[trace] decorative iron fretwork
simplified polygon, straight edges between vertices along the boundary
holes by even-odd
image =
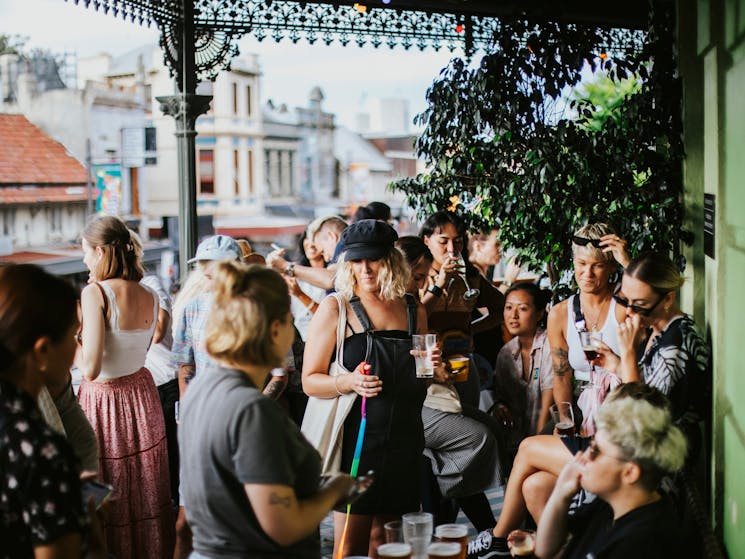
[[[499,35],[501,27],[499,18],[467,12],[469,2],[421,2],[422,9],[396,8],[394,0],[386,8],[380,5],[355,7],[350,3],[265,0],[193,0],[196,70],[200,79],[213,79],[220,70],[229,68],[231,59],[238,54],[237,40],[250,33],[260,41],[268,37],[278,42],[286,38],[295,43],[301,40],[313,44],[319,41],[327,45],[337,42],[342,45],[402,47],[408,49],[446,48],[453,51],[460,46],[468,57],[478,50],[488,50]],[[161,31],[160,41],[166,64],[174,77],[179,75],[180,30],[183,21],[182,0],[68,0],[148,25],[155,24]],[[636,30],[608,29],[605,33],[607,37],[607,53],[635,52],[641,42],[642,33]]]

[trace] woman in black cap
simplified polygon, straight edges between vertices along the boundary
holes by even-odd
[[[353,505],[342,556],[371,554],[384,539],[383,523],[420,508],[420,464],[424,443],[421,413],[426,387],[415,375],[414,358],[410,355],[412,334],[427,332],[426,310],[406,290],[410,273],[402,255],[394,246],[397,235],[392,227],[382,221],[362,220],[346,229],[341,239],[347,250],[341,255],[335,283],[337,294],[324,299],[312,320],[304,354],[303,387],[308,396],[331,398],[354,392],[367,398],[367,425],[358,472],[375,471],[375,481],[370,490]],[[361,398],[357,398],[345,421],[342,445],[341,470],[349,472],[361,419]],[[347,315],[345,337],[340,358],[344,368],[351,373],[330,377],[329,370],[335,354],[336,330],[341,304]],[[341,543],[344,515],[341,509],[334,514],[336,556]]]

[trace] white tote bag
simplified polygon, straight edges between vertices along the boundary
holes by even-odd
[[[302,424],[301,431],[307,439],[320,453],[322,460],[322,474],[328,474],[338,472],[340,468],[343,430],[345,420],[350,411],[357,396],[356,391],[330,398],[309,397]],[[351,373],[343,367],[343,349],[346,327],[346,304],[339,294],[333,293],[339,305],[339,320],[337,324],[336,349],[335,361],[330,366],[329,373],[331,377]]]

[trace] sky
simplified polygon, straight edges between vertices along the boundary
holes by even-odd
[[[288,40],[277,43],[267,37],[261,44],[248,35],[239,42],[241,53],[258,53],[262,71],[262,102],[271,99],[277,104],[286,103],[290,106],[306,106],[309,92],[315,85],[320,86],[325,96],[324,109],[337,115],[337,121],[350,127],[354,126],[356,113],[363,107],[366,100],[378,97],[402,97],[408,100],[411,118],[426,108],[425,91],[453,55],[446,49],[425,51],[366,47],[315,44],[311,46],[303,41],[293,44]],[[0,33],[28,37],[27,47],[46,48],[59,53],[74,53],[80,58],[104,52],[117,56],[141,45],[158,42],[158,31],[123,20],[65,0],[0,0]]]

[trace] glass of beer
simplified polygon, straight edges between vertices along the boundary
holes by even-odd
[[[451,373],[453,376],[455,382],[464,382],[468,380],[469,370],[469,364],[470,360],[468,356],[457,355],[448,358],[448,362],[450,366]]]
[[[558,402],[550,406],[551,416],[555,424],[557,435],[565,437],[573,436],[575,433],[575,425],[572,404],[571,402]]]
[[[435,532],[435,540],[439,542],[444,542],[457,543],[461,545],[461,552],[460,559],[465,559],[467,554],[468,534],[468,526],[461,524],[443,524],[436,527]]]
[[[513,530],[508,537],[508,546],[513,557],[532,557],[535,552],[535,531],[531,530]]]
[[[412,549],[411,545],[404,543],[387,543],[381,545],[377,548],[378,558],[381,559],[412,559]]]
[[[460,559],[461,555],[461,544],[454,542],[437,542],[429,544],[427,551],[427,555],[428,559]]]
[[[414,352],[416,368],[416,378],[434,378],[434,369],[432,361],[432,352],[436,345],[437,341],[436,334],[427,334],[421,335],[417,334],[412,336],[412,348]]]

